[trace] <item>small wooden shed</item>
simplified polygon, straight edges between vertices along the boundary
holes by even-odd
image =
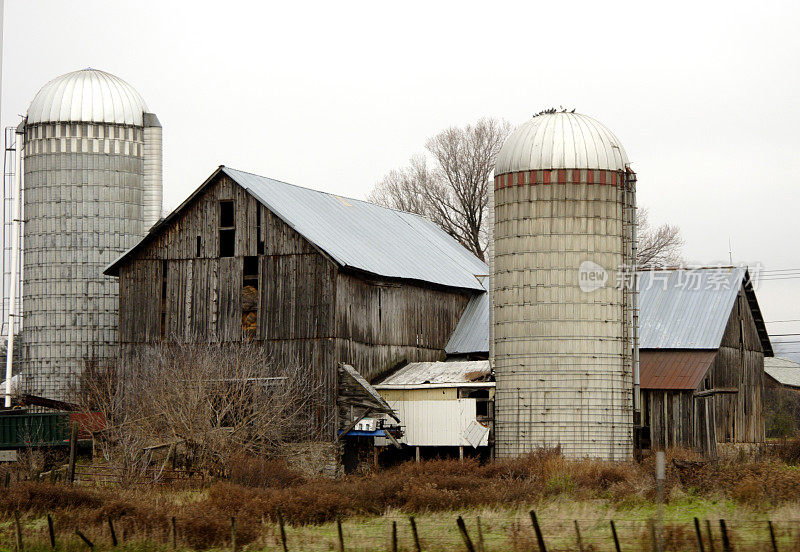
[[[710,268],[701,269],[640,272],[639,280],[640,302],[640,368],[643,430],[639,436],[641,448],[662,449],[677,446],[693,448],[715,456],[721,446],[737,446],[758,444],[764,441],[763,393],[764,387],[764,356],[772,356],[772,349],[748,272],[743,268]]]

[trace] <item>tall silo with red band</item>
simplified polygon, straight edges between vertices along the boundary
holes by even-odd
[[[520,126],[506,141],[497,158],[494,189],[493,352],[496,381],[495,418],[495,452],[498,457],[516,456],[543,447],[559,447],[565,456],[621,460],[633,457],[635,350],[635,286],[629,286],[629,272],[635,252],[635,179],[622,144],[608,128],[587,115],[549,110]]]

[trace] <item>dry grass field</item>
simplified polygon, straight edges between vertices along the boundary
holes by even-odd
[[[652,460],[635,463],[612,463],[565,460],[555,451],[541,451],[516,460],[484,464],[446,460],[404,464],[372,473],[333,480],[306,477],[278,461],[239,462],[229,481],[190,490],[165,487],[72,486],[28,481],[0,489],[0,549],[14,550],[16,537],[14,514],[19,512],[25,550],[50,550],[46,514],[54,520],[58,550],[89,550],[75,532],[76,527],[100,550],[112,549],[108,518],[112,519],[120,545],[117,550],[172,550],[172,517],[177,529],[176,546],[180,550],[231,550],[231,517],[235,518],[238,550],[283,550],[277,522],[279,511],[286,524],[288,550],[328,551],[338,549],[337,518],[341,520],[346,551],[391,551],[392,521],[397,524],[399,550],[414,550],[408,516],[416,518],[422,551],[467,550],[454,520],[462,515],[473,542],[487,551],[519,551],[538,550],[528,511],[535,509],[548,550],[578,550],[574,523],[577,519],[585,550],[615,550],[609,522],[614,519],[622,550],[650,550],[650,519],[658,518]],[[733,545],[737,551],[771,549],[768,521],[772,522],[779,550],[800,550],[800,469],[796,468],[795,446],[774,447],[771,455],[755,459],[705,463],[688,453],[676,453],[677,463],[669,457],[663,513],[666,550],[697,550],[694,517],[700,518],[708,551],[705,519],[710,521],[716,550],[722,550],[719,520],[725,519]]]

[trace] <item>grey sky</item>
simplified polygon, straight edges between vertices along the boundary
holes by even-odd
[[[670,221],[684,229],[687,259],[708,263],[727,259],[730,237],[735,261],[761,262],[767,268],[800,268],[800,254],[796,248],[800,137],[800,9],[795,2],[669,2],[657,8],[646,2],[391,3],[369,2],[147,2],[5,0],[2,124],[15,124],[40,86],[60,74],[89,66],[115,73],[138,89],[164,126],[165,205],[171,209],[221,164],[310,187],[363,198],[382,175],[422,149],[425,139],[449,125],[462,125],[484,116],[503,117],[517,125],[544,107],[564,105],[597,118],[614,131],[623,142],[639,178],[639,203],[649,206],[653,222]],[[757,291],[767,320],[800,319],[800,279],[763,283]],[[800,332],[799,323],[770,326],[775,333]]]

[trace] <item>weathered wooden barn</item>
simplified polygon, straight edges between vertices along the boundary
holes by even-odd
[[[747,270],[743,268],[710,268],[704,269],[641,272],[639,280],[640,300],[640,364],[643,432],[641,447],[657,449],[678,446],[695,448],[713,456],[719,449],[764,442],[763,390],[764,386],[764,356],[772,356],[772,348]]]
[[[764,358],[773,355],[769,339],[747,271],[742,268],[701,269],[640,272],[640,365],[643,427],[639,431],[639,448],[683,446],[715,454],[718,448],[730,445],[764,442],[764,425],[762,396],[765,381]],[[488,353],[489,302],[487,296],[477,296],[465,312],[449,345],[453,357],[482,358]]]
[[[269,348],[276,362],[300,364],[319,376],[325,387],[324,438],[331,439],[352,420],[336,408],[341,364],[351,365],[368,380],[408,362],[440,360],[468,303],[486,292],[478,277],[488,275],[488,267],[460,244],[425,218],[220,166],[184,203],[152,228],[145,238],[106,269],[105,274],[119,277],[119,333],[121,345],[126,351],[162,340],[221,343],[253,340]]]

